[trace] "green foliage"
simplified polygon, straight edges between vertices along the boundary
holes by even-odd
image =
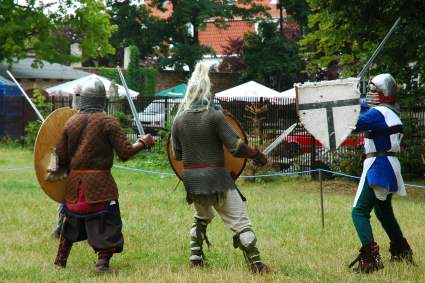
[[[111,115],[116,118],[119,122],[120,124],[123,128],[125,133],[129,134],[134,132],[131,126],[132,119],[132,115],[126,114],[122,112],[118,111],[115,112]]]
[[[112,19],[112,23],[118,27],[118,30],[112,35],[111,40],[112,45],[117,49],[132,45],[137,46],[141,54],[141,58],[147,59],[147,57],[157,55],[158,49],[163,49],[163,39],[168,32],[166,28],[166,23],[158,18],[151,15],[146,5],[139,2],[126,0],[122,1],[108,0],[107,4],[110,9],[108,11]]]
[[[99,74],[99,75],[109,79],[110,80],[117,84],[121,84],[120,78],[117,70],[115,69],[117,68],[108,68],[100,67],[102,68],[98,68]],[[126,77],[126,73],[124,70],[123,73],[124,77]]]
[[[291,16],[298,24],[302,26],[306,26],[307,24],[309,12],[309,8],[308,4],[306,0],[279,0],[277,4],[278,9],[281,6],[285,9],[289,16]]]
[[[6,0],[0,2],[0,43],[0,61],[5,60],[10,63],[26,57],[31,53],[35,55],[35,65],[39,64],[42,59],[52,62],[69,63],[73,61],[81,61],[93,56],[103,56],[114,51],[108,40],[115,28],[109,24],[109,16],[102,1],[98,0],[60,1],[56,10],[48,9],[50,4],[35,0],[25,1],[23,5],[16,4],[20,1]],[[78,41],[82,50],[82,58],[69,55],[69,44]],[[75,13],[68,13],[71,8],[75,9]]]
[[[204,55],[213,53],[212,49],[208,47],[196,44],[176,43],[174,47],[170,51],[173,55],[169,57],[163,57],[160,62],[162,66],[173,66],[175,70],[180,71],[184,71],[183,67],[187,65],[192,71],[197,61],[200,61]]]
[[[142,151],[140,152],[130,160],[126,162],[124,166],[135,168],[139,168],[151,170],[156,170],[162,172],[172,172],[168,158],[165,150],[158,151]],[[165,149],[165,147],[163,146],[160,148]]]
[[[277,32],[275,23],[271,22],[261,22],[258,28],[258,34],[250,33],[245,36],[245,44],[243,48],[243,61],[247,68],[244,73],[245,79],[254,80],[265,84],[277,90],[283,90],[289,88],[295,80],[297,72],[301,67],[301,62],[298,56],[296,44],[291,42]]]
[[[124,70],[123,73],[124,77],[129,88],[138,92],[142,95],[147,96],[154,96],[157,82],[158,78],[158,69],[151,67],[144,67],[140,66],[140,52],[136,46],[131,46],[130,49],[131,53],[130,58],[131,59],[128,68],[128,70]],[[118,84],[122,85],[118,72],[115,68],[99,68],[99,74],[113,81]]]
[[[361,149],[357,150],[337,151],[334,154],[334,159],[331,166],[334,171],[343,173],[355,176],[360,176],[362,172],[363,162],[363,151]]]
[[[205,46],[201,46],[199,42],[199,31],[205,27],[207,22],[213,19],[214,23],[217,27],[223,28],[227,27],[226,20],[238,17],[252,20],[256,17],[267,14],[265,7],[257,3],[253,0],[244,0],[242,5],[236,5],[235,1],[229,0],[200,0],[196,1],[190,0],[173,0],[169,1],[163,0],[152,0],[150,5],[159,9],[163,9],[171,2],[174,11],[169,18],[162,20],[166,25],[168,32],[164,37],[164,41],[175,46],[167,53],[163,54],[163,59],[161,62],[162,67],[172,66],[179,70],[185,65],[188,65],[191,71],[196,63],[204,54],[212,54],[212,50]],[[188,31],[189,25],[193,29],[193,33]],[[171,56],[171,60],[167,59]]]
[[[375,64],[371,66],[370,73],[391,72],[400,84],[406,84],[408,89],[413,76],[425,73],[425,19],[422,12],[425,8],[425,2],[420,0],[405,1],[401,0],[366,1],[308,0],[312,11],[308,21],[308,32],[306,36],[300,43],[301,47],[300,51],[306,59],[308,70],[313,73],[317,71],[318,67],[326,67],[332,60],[337,60],[344,76],[355,76],[368,59],[389,30],[397,18],[401,16],[401,22],[376,59]],[[416,63],[415,68],[410,67],[408,63]],[[423,81],[419,88],[424,88]],[[406,96],[412,93],[405,93]]]
[[[130,58],[131,59],[126,74],[128,78],[128,86],[132,89],[137,91],[141,94],[147,96],[153,96],[155,93],[155,88],[157,81],[157,77],[158,73],[157,69],[150,67],[140,67],[140,52],[136,46],[130,46],[131,53]]]
[[[23,138],[23,144],[26,146],[30,147],[34,146],[35,142],[41,123],[37,121],[30,121],[25,128],[25,135]]]
[[[402,117],[403,124],[404,136],[402,143],[401,153],[399,157],[404,178],[420,178],[424,176],[425,169],[425,165],[422,161],[422,155],[425,155],[425,130],[423,127],[423,123],[420,123],[418,118],[413,117]]]
[[[52,108],[52,104],[46,100],[45,96],[39,91],[35,90],[33,93],[31,100],[35,105],[42,115],[43,117],[47,117],[47,115],[51,112]],[[23,144],[26,146],[32,147],[34,145],[41,123],[40,121],[32,121],[27,124],[24,131],[25,135],[23,138]]]

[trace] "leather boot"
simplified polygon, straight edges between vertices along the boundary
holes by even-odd
[[[410,264],[414,264],[413,257],[413,252],[410,246],[405,238],[404,238],[399,242],[395,242],[391,241],[390,244],[390,248],[389,250],[391,254],[391,261],[395,261],[399,262],[404,261]]]
[[[261,261],[259,262],[251,263],[250,265],[250,269],[253,274],[257,273],[261,274],[270,273],[271,271],[270,267],[263,262]]]
[[[378,270],[383,268],[384,266],[379,253],[379,247],[376,242],[370,242],[364,246],[360,249],[360,253],[356,259],[349,265],[349,268],[353,267],[358,261],[358,266],[353,269],[355,272],[362,273],[371,273]]]
[[[59,241],[59,245],[57,255],[55,260],[54,263],[57,267],[65,268],[67,263],[67,260],[71,250],[73,243],[67,240],[61,234]]]
[[[257,240],[254,233],[251,228],[247,228],[234,235],[233,242],[234,248],[238,248],[242,250],[245,260],[248,265],[251,272],[255,274],[256,273],[262,274],[267,273],[271,271],[269,267],[263,262],[260,256],[260,253],[256,245]]]
[[[98,254],[98,259],[95,266],[95,271],[97,274],[110,273],[116,273],[116,270],[111,268],[109,265],[110,259],[112,256],[112,252],[108,251],[99,251]]]

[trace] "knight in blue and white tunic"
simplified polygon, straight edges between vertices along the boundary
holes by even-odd
[[[406,191],[402,176],[400,163],[396,155],[400,150],[400,145],[403,135],[403,125],[400,119],[400,114],[395,100],[396,88],[396,82],[390,74],[382,74],[373,78],[370,83],[369,102],[371,108],[360,115],[356,128],[357,132],[365,132],[364,146],[366,157],[363,166],[363,170],[356,195],[352,211],[353,223],[362,244],[360,254],[350,266],[358,262],[356,271],[368,273],[383,268],[378,246],[374,239],[370,222],[370,214],[373,209],[390,240],[391,259],[398,261],[404,260],[408,262],[413,262],[412,251],[403,234],[393,212],[392,203],[392,194],[396,193],[401,196],[406,196]]]

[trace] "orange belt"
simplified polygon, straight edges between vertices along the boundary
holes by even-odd
[[[209,164],[186,164],[184,165],[184,169],[194,169],[203,168],[207,168],[211,167],[216,168],[224,167],[224,164],[222,163],[213,163]]]
[[[77,169],[73,169],[72,168],[71,173],[86,174],[97,173],[101,173],[110,172],[110,169],[102,170],[91,170]]]

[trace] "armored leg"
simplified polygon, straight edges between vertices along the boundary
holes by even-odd
[[[74,243],[70,241],[65,239],[66,238],[62,235],[60,235],[59,244],[58,250],[56,258],[54,262],[55,265],[59,267],[65,268],[67,263],[67,260],[69,256],[73,244]]]
[[[270,268],[262,262],[259,251],[256,245],[257,240],[255,235],[251,228],[246,228],[239,233],[235,234],[233,238],[233,243],[235,248],[240,248],[244,255],[246,261],[250,268],[253,273],[266,273],[270,272]]]
[[[203,252],[203,242],[205,241],[209,247],[210,244],[206,235],[207,223],[203,220],[196,218],[194,222],[191,229],[191,243],[190,241],[191,254],[189,260],[192,267],[200,266],[204,265],[205,256]]]

